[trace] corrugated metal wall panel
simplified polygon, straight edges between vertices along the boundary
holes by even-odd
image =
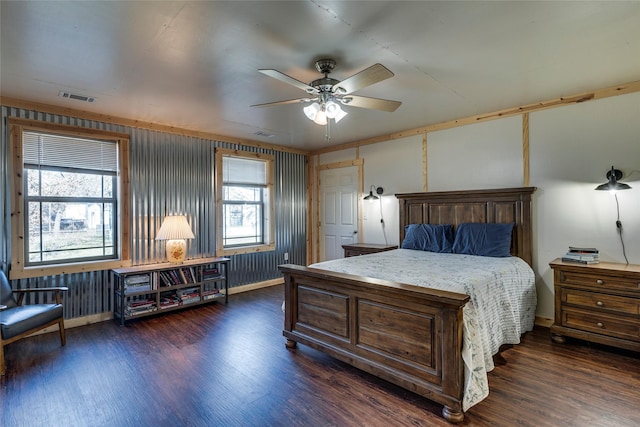
[[[270,280],[281,277],[276,265],[284,263],[284,254],[288,252],[289,262],[304,264],[306,259],[306,157],[302,155],[166,133],[20,109],[2,107],[2,139],[1,143],[3,180],[0,192],[5,220],[0,235],[2,261],[8,263],[10,258],[9,147],[8,131],[5,117],[17,117],[54,123],[130,134],[130,166],[131,222],[130,227],[132,258],[134,265],[161,262],[164,258],[164,244],[153,240],[165,214],[181,213],[187,216],[196,237],[188,242],[188,257],[194,258],[214,255],[216,246],[215,223],[214,152],[216,147],[272,154],[275,158],[275,251],[244,254],[230,257],[230,287]],[[70,289],[65,298],[65,318],[73,318],[113,311],[112,278],[110,271],[98,271],[20,280],[11,283],[16,288],[54,286],[66,286]],[[53,295],[45,295],[37,298],[51,299]]]

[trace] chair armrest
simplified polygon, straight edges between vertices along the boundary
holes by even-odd
[[[17,305],[21,306],[26,293],[41,292],[55,292],[56,303],[61,305],[61,292],[68,291],[68,287],[47,287],[43,288],[37,288],[21,289],[13,290],[14,293],[18,294]]]
[[[49,291],[68,291],[68,287],[47,287],[43,288],[37,288],[21,289],[13,290],[14,293],[28,293],[32,292]]]

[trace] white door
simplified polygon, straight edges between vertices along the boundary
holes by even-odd
[[[349,167],[326,169],[320,171],[320,195],[321,227],[320,231],[322,248],[320,252],[321,260],[330,260],[344,257],[343,244],[357,243],[358,193],[358,166],[350,166]]]

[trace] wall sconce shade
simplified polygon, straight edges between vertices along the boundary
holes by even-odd
[[[373,185],[371,185],[369,195],[365,196],[363,200],[367,200],[371,202],[374,200],[378,200],[379,199],[378,195],[382,195],[384,191],[382,187],[377,187],[377,188]],[[372,192],[376,192],[377,196]]]
[[[631,187],[624,183],[618,182],[623,176],[622,172],[612,166],[610,170],[606,174],[607,182],[596,187],[595,190],[604,190],[613,191],[631,189]]]
[[[182,263],[186,257],[186,239],[192,239],[195,237],[187,221],[186,216],[182,215],[170,215],[165,218],[156,236],[155,240],[166,240],[166,255],[169,262],[176,263]]]

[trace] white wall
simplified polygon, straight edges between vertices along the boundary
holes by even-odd
[[[534,250],[534,268],[539,277],[538,286],[539,303],[537,312],[544,317],[553,317],[553,278],[548,263],[565,252],[569,245],[598,247],[602,260],[625,263],[622,247],[615,223],[617,216],[615,198],[606,191],[593,191],[596,186],[606,181],[605,173],[613,166],[623,171],[627,177],[621,179],[633,188],[617,193],[620,205],[620,219],[623,225],[623,238],[629,263],[640,263],[640,93],[626,95],[537,112],[530,115],[531,184],[539,188],[534,195],[534,227],[535,231]]]
[[[379,201],[374,203],[362,202],[364,228],[362,238],[364,242],[398,244],[399,234],[398,203],[395,193],[420,192],[423,187],[422,144],[422,135],[397,140],[364,146],[360,148],[360,157],[364,159],[364,190],[368,195],[371,185],[384,188],[384,192]],[[380,221],[384,219],[384,230]]]
[[[534,268],[537,278],[538,300],[537,316],[553,319],[553,280],[548,263],[565,252],[569,245],[585,245],[599,247],[603,260],[624,262],[619,237],[615,228],[616,212],[615,199],[606,192],[594,192],[595,185],[605,182],[605,173],[612,165],[626,173],[623,181],[631,185],[632,189],[618,193],[624,241],[629,263],[640,263],[640,92],[530,113],[530,185],[539,188],[534,195]],[[517,116],[430,133],[427,137],[427,177],[429,191],[490,188],[519,187],[523,185],[522,118]],[[360,147],[359,157],[364,159],[364,183],[367,193],[370,185],[382,186],[385,190],[382,205],[388,243],[398,243],[398,208],[394,193],[419,192],[423,189],[422,135]],[[364,221],[363,240],[370,243],[386,243],[380,224],[380,206],[363,206]],[[354,159],[355,151],[351,149],[320,156],[320,162]]]
[[[427,137],[427,153],[428,191],[466,190],[496,188],[521,187],[523,182],[522,127],[522,116],[516,116],[503,119],[463,126],[436,132],[429,133]]]

